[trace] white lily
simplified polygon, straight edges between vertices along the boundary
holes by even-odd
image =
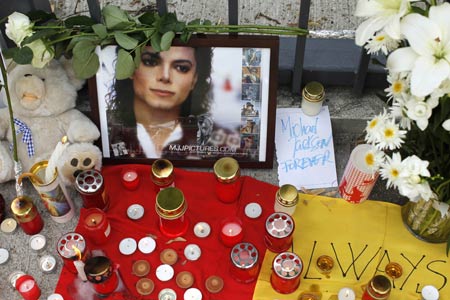
[[[423,131],[428,127],[428,121],[432,114],[432,109],[436,107],[439,103],[439,100],[434,98],[430,98],[426,101],[423,100],[423,98],[418,98],[413,96],[406,102],[405,106],[407,110],[407,115],[410,119],[415,121],[418,127]]]
[[[450,131],[450,119],[447,119],[447,120],[443,122],[442,126],[445,130]]]
[[[359,25],[355,33],[355,41],[357,45],[362,46],[377,32],[383,29],[392,39],[399,40],[401,36],[400,31],[400,19],[410,11],[410,3],[418,0],[359,0],[356,8],[355,15],[359,17],[369,18]]]
[[[401,31],[408,41],[411,46],[397,49],[388,57],[387,66],[390,72],[395,72],[412,71],[411,80],[411,93],[416,96],[420,97],[424,97],[432,93],[445,80],[450,76],[450,3],[445,3],[438,6],[432,6],[429,11],[429,16],[428,18],[418,14],[411,14],[404,17],[401,23]]]

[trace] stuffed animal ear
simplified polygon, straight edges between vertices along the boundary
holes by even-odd
[[[68,59],[63,56],[59,59],[59,61],[65,70],[70,82],[76,89],[78,91],[83,87],[86,81],[87,80],[77,78],[73,69],[72,63],[72,59]]]

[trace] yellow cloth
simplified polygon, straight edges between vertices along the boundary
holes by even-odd
[[[356,292],[356,299],[361,299],[365,285],[375,274],[384,274],[385,265],[390,261],[399,263],[403,269],[403,275],[394,281],[390,300],[419,300],[421,288],[425,285],[433,285],[440,290],[440,299],[450,300],[450,284],[446,281],[450,273],[450,260],[445,253],[445,244],[433,244],[424,242],[416,238],[408,231],[403,223],[400,212],[400,206],[389,203],[373,201],[366,201],[360,204],[352,204],[342,199],[300,194],[300,200],[294,215],[295,227],[292,252],[300,256],[304,264],[299,288],[293,293],[283,295],[274,291],[270,283],[272,260],[277,254],[267,251],[263,262],[254,293],[253,299],[258,300],[276,299],[285,300],[297,300],[301,293],[310,289],[313,284],[318,285],[322,294],[322,300],[337,299],[336,295],[341,288],[350,287]],[[334,267],[328,278],[318,272],[315,263],[319,255],[330,255],[334,260]]]

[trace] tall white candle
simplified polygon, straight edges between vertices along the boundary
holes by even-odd
[[[338,294],[338,300],[355,300],[356,298],[355,292],[350,288],[346,287],[340,290]]]
[[[85,266],[84,262],[80,260],[77,260],[73,262],[76,269],[78,273],[78,277],[83,281],[87,281],[87,277],[85,272],[84,270],[84,266]]]

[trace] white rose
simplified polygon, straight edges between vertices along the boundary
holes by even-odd
[[[17,12],[15,12],[8,17],[8,21],[5,25],[5,32],[9,39],[13,41],[20,47],[23,40],[27,37],[32,35],[33,33],[32,29],[33,25],[27,15]]]
[[[41,39],[33,41],[33,42],[26,45],[28,47],[32,49],[33,55],[32,63],[33,67],[38,68],[42,68],[53,59],[54,55],[54,51],[53,47],[47,47]]]
[[[447,120],[443,122],[442,126],[445,130],[450,131],[450,119],[447,119]]]

